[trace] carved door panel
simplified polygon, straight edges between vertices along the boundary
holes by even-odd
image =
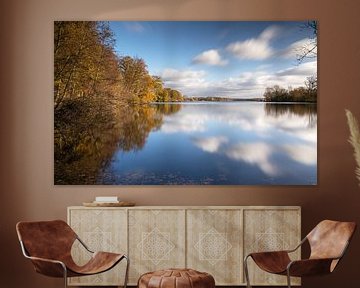
[[[244,250],[245,248],[244,255],[253,252],[269,251],[290,249],[294,248],[299,244],[301,235],[300,226],[300,209],[263,209],[253,210],[249,209],[244,211]],[[251,285],[286,285],[286,277],[267,273],[258,268],[256,264],[249,258],[249,274]],[[293,253],[292,258],[300,259],[301,253],[300,248],[297,252]],[[301,283],[299,278],[292,278],[292,284],[296,285]]]
[[[69,210],[68,219],[69,224],[89,248],[94,251],[102,251],[120,253],[127,253],[127,214],[125,209],[103,209],[81,209]],[[117,266],[107,272],[91,276],[79,277],[73,277],[68,280],[70,285],[95,285],[99,286],[108,285],[123,285],[126,263],[122,260]],[[76,263],[83,264],[87,262],[89,258],[89,254],[77,240],[72,249],[72,254]]]
[[[130,283],[136,284],[140,275],[146,272],[168,268],[185,268],[185,210],[145,209],[129,210],[129,256],[131,260],[130,279]]]
[[[200,271],[204,271],[213,275],[217,285],[238,285],[242,283],[242,261],[243,257],[242,248],[242,210],[219,210],[221,209],[211,210],[208,209],[204,210],[187,210],[187,266]]]

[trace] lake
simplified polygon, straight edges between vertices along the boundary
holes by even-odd
[[[190,184],[229,185],[317,185],[317,119],[316,104],[278,104],[242,101],[235,102],[164,103],[145,105],[129,108],[127,119],[121,124],[116,136],[117,145],[96,175],[96,184],[152,185],[165,184],[173,185]]]

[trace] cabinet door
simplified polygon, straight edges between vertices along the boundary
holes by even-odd
[[[208,272],[214,276],[217,285],[238,285],[243,282],[242,277],[242,258],[243,260],[242,245],[243,236],[242,228],[242,210],[219,210],[221,209],[211,210],[187,210],[187,267],[202,271]]]
[[[300,209],[266,209],[250,210],[244,210],[244,229],[245,233],[244,238],[244,254],[246,255],[252,252],[283,250],[295,248],[301,242],[300,219]],[[253,285],[286,285],[286,277],[267,273],[258,268],[258,266],[250,259],[248,259],[250,283]],[[292,258],[296,259],[300,259],[301,254],[300,249],[295,253],[292,253]],[[292,278],[292,284],[297,285],[301,284],[299,278]]]
[[[89,248],[94,251],[102,251],[120,253],[127,253],[127,217],[125,209],[105,209],[70,209],[68,216],[69,224]],[[106,272],[91,276],[69,278],[69,285],[122,285],[124,280],[126,261],[121,261],[117,266]],[[73,246],[72,253],[73,257],[76,263],[83,264],[87,262],[90,257],[88,253],[77,240]]]
[[[136,284],[140,275],[146,272],[169,268],[185,268],[185,210],[145,209],[129,210],[129,254],[131,261],[129,280],[131,284]]]

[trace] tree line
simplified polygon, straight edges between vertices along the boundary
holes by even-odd
[[[68,184],[72,183],[87,184],[96,183],[96,175],[111,157],[114,151],[120,146],[126,150],[137,149],[142,146],[151,130],[157,129],[162,122],[162,111],[151,109],[144,109],[145,105],[131,105],[153,102],[181,101],[183,97],[179,91],[165,87],[160,77],[150,75],[144,59],[127,56],[119,57],[115,52],[115,41],[114,36],[107,22],[83,21],[56,21],[54,25],[54,138],[55,184]],[[127,134],[126,140],[120,137]]]
[[[263,96],[266,102],[308,102],[317,103],[317,80],[316,76],[312,76],[307,78],[305,82],[305,86],[300,87],[296,88],[291,88],[291,87],[287,89],[282,87],[278,85],[271,86],[266,88]]]
[[[147,70],[147,66],[144,60],[136,57],[125,56],[119,58],[119,70],[122,84],[125,92],[123,96],[127,98],[129,102],[136,103],[163,102],[178,102],[183,100],[183,95],[178,91],[174,89],[164,87],[161,78],[158,76],[151,76]]]
[[[55,101],[55,109],[64,102],[63,101],[70,98],[89,97],[104,91],[111,94],[120,100],[132,103],[162,102],[173,101],[180,101],[184,98],[179,91],[169,88],[165,88],[160,77],[150,75],[144,60],[140,58],[127,56],[119,57],[114,50],[115,41],[113,33],[110,28],[108,23],[104,22],[74,21],[62,21],[60,22],[55,22],[54,65],[55,73],[54,77]]]

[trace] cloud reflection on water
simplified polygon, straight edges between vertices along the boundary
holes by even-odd
[[[179,113],[166,117],[160,131],[167,134],[176,133],[185,133],[204,132],[206,129],[206,124],[209,120],[209,115],[205,114],[198,114],[194,113],[182,115],[183,114]]]
[[[265,103],[251,103],[247,105],[233,105],[225,103],[221,110],[211,104],[199,104],[207,105],[206,109],[199,109],[198,105],[183,105],[183,111],[165,118],[161,131],[165,133],[185,133],[193,135],[190,139],[194,146],[205,152],[221,154],[235,161],[240,161],[256,166],[264,173],[269,176],[274,176],[286,173],[287,168],[282,166],[279,157],[286,157],[302,165],[313,166],[317,164],[317,140],[316,109],[310,110],[305,106],[296,112],[292,110],[295,106],[284,106],[279,110],[278,106],[264,108]],[[214,129],[214,125],[221,126],[221,129]],[[269,113],[269,109],[275,110]]]
[[[295,161],[296,161],[305,165],[316,165],[317,163],[317,154],[316,145],[315,148],[311,145],[300,144],[298,145],[284,145],[283,148],[287,155]]]
[[[226,143],[228,142],[228,138],[223,136],[220,136],[216,137],[212,137],[204,138],[206,137],[200,138],[202,137],[196,137],[192,139],[193,142],[195,146],[199,147],[201,149],[206,152],[213,153],[218,152],[221,145]]]
[[[261,103],[250,103],[254,105],[244,105],[244,107],[224,103],[222,109],[218,109],[214,104],[198,104],[201,105],[207,105],[206,109],[198,109],[198,105],[183,105],[183,111],[166,117],[160,131],[167,133],[196,132],[203,132],[210,129],[209,125],[216,121],[244,131],[250,131],[259,135],[257,136],[263,136],[267,134],[272,134],[274,129],[282,131],[316,143],[316,125],[312,127],[314,120],[316,124],[316,112],[310,118],[309,114],[297,115],[291,112],[291,110],[285,112],[285,113],[273,115],[264,113],[263,105],[269,105]],[[282,105],[280,104],[269,104],[272,105]]]
[[[230,148],[226,150],[225,154],[230,158],[236,160],[244,161],[250,164],[258,166],[263,172],[269,176],[274,176],[278,174],[279,170],[276,164],[271,162],[270,158],[274,151],[273,147],[263,142],[254,142],[250,143],[245,144],[239,143],[230,147]]]
[[[316,105],[291,104],[293,105],[250,102],[213,103],[151,104],[152,106],[140,106],[144,111],[134,124],[126,126],[124,137],[130,136],[130,143],[142,143],[141,149],[125,149],[121,145],[101,176],[101,183],[134,184],[203,184],[236,185],[267,185],[271,184],[292,185],[317,184],[317,122]],[[145,131],[145,137],[135,137],[138,131]]]

